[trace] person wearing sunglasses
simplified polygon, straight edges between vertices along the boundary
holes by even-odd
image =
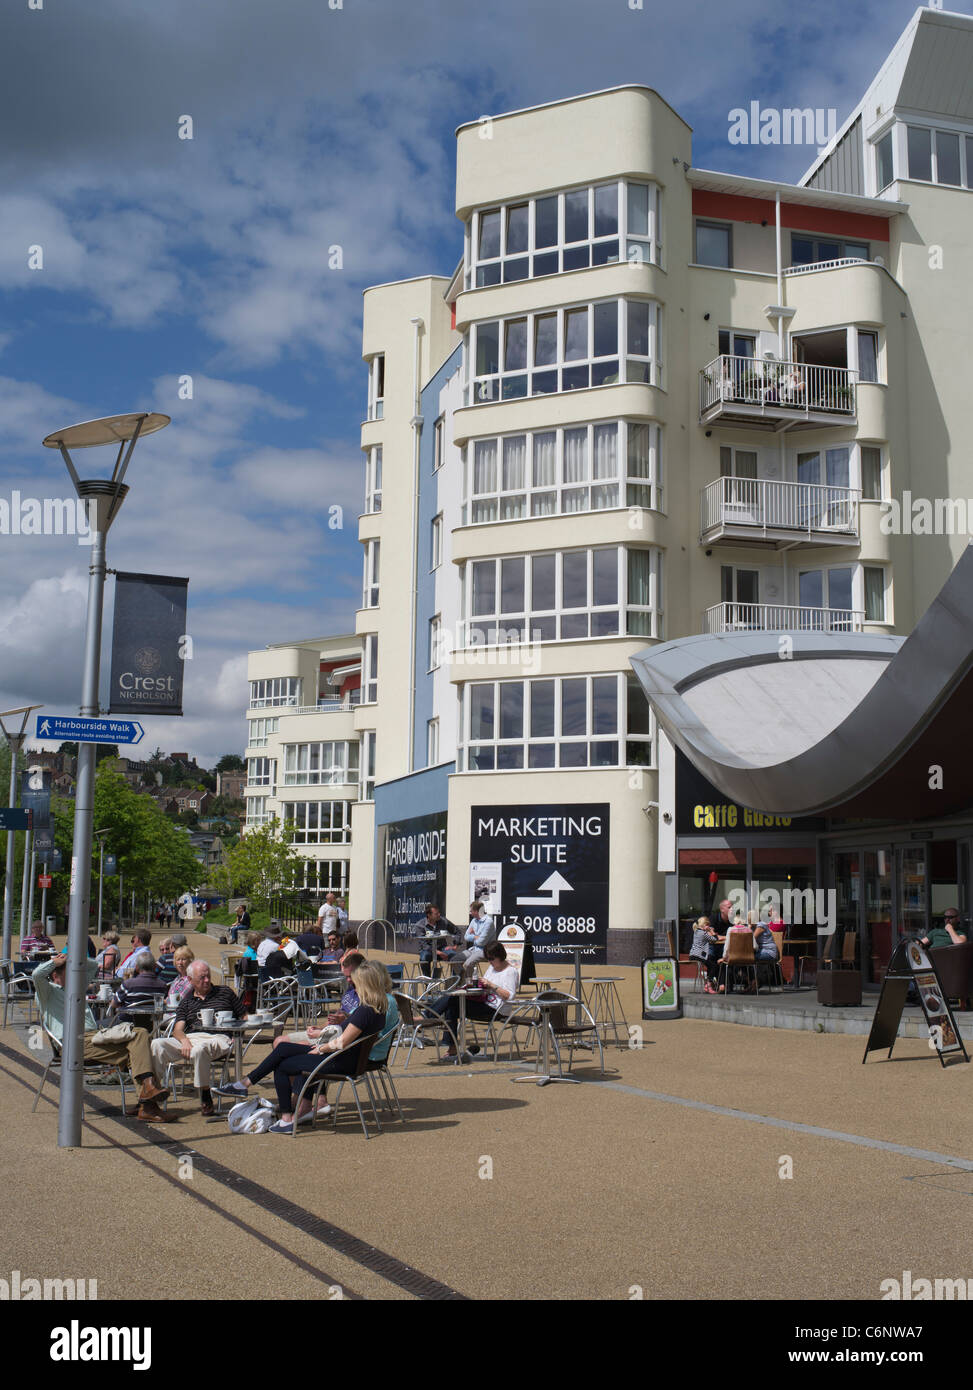
[[[965,944],[968,939],[968,928],[962,923],[958,910],[954,908],[947,908],[943,915],[943,927],[932,927],[927,936],[920,939],[922,945],[929,947],[935,947]]]

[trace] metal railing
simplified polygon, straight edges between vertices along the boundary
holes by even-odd
[[[783,272],[784,276],[793,276],[855,265],[873,264],[864,258],[858,257],[846,257],[805,264],[800,264],[784,268]]]
[[[368,919],[358,930],[359,940],[362,951],[367,951],[370,947],[370,932],[374,929],[382,929],[382,945],[380,949],[386,953],[396,953],[396,934],[394,924],[387,919]],[[391,937],[391,945],[389,945],[389,937]]]
[[[792,631],[834,633],[862,632],[864,625],[865,615],[863,610],[724,602],[708,608],[704,614],[703,632],[707,634],[741,631]]]
[[[777,529],[799,531],[809,535],[813,532],[837,532],[854,537],[858,536],[860,494],[858,490],[836,486],[733,477],[723,477],[707,485],[701,493],[701,536],[720,526],[744,526],[765,531]]]
[[[810,412],[825,412],[852,418],[856,412],[856,373],[850,369],[787,361],[760,359],[735,355],[721,355],[700,371],[700,415],[721,404],[758,408],[762,414],[769,409]]]

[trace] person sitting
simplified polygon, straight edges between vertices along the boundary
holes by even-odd
[[[769,922],[760,922],[757,911],[751,911],[748,915],[748,923],[754,939],[754,953],[757,964],[757,981],[773,979],[773,972],[767,968],[769,964],[779,962],[780,956]]]
[[[96,961],[99,979],[107,979],[113,976],[120,963],[120,951],[118,947],[119,933],[115,929],[110,929],[102,935],[102,950],[96,954]]]
[[[131,950],[122,960],[115,972],[116,978],[122,978],[127,968],[134,963],[135,958],[147,952],[151,954],[150,946],[152,934],[148,928],[141,928],[131,936]]]
[[[319,958],[319,963],[328,963],[339,964],[344,953],[341,943],[341,933],[335,929],[328,933],[327,946]]]
[[[724,939],[724,944],[721,958],[725,960],[729,953],[730,938],[732,933],[749,932],[750,928],[747,923],[742,921],[738,910],[734,921],[728,925]],[[718,985],[718,993],[726,992],[726,983]],[[743,972],[737,971],[737,976],[742,976]]]
[[[939,927],[932,927],[926,936],[920,938],[921,944],[927,947],[935,947],[957,945],[963,945],[968,939],[968,930],[961,920],[958,909],[954,907],[946,909],[943,915],[943,925]]]
[[[194,1061],[194,1084],[199,1089],[201,1113],[206,1116],[214,1114],[211,1090],[212,1059],[224,1057],[230,1051],[231,1041],[227,1035],[207,1032],[200,1017],[203,1009],[232,1012],[234,1019],[242,1020],[246,1015],[242,1001],[232,989],[224,985],[214,986],[211,979],[210,966],[203,960],[193,960],[187,971],[194,987],[185,993],[177,1009],[174,1027],[170,1036],[156,1039],[150,1044],[153,1064],[159,1074],[168,1063],[182,1059]]]
[[[465,949],[456,953],[453,958],[453,966],[461,965],[464,978],[468,978],[477,962],[486,958],[486,948],[496,940],[497,930],[493,919],[479,900],[474,900],[469,906],[470,922],[464,937]]]
[[[283,938],[280,926],[276,923],[272,923],[256,950],[261,982],[290,973],[291,969],[290,963],[283,951]]]
[[[159,970],[171,971],[173,967],[173,958],[176,950],[187,945],[187,939],[184,933],[176,933],[161,943],[158,959]]]
[[[126,974],[116,996],[119,1021],[139,1022],[141,1018],[154,1012],[154,1005],[132,1008],[133,1001],[145,1001],[160,998],[167,993],[168,983],[159,974],[154,957],[150,954],[140,954],[135,964]]]
[[[342,954],[341,959],[342,963],[350,954],[359,952],[359,940],[356,932],[350,931],[342,935],[341,944]]]
[[[265,1059],[239,1082],[229,1083],[218,1087],[219,1094],[238,1098],[245,1097],[251,1088],[265,1076],[273,1073],[280,1110],[279,1120],[268,1132],[282,1134],[291,1129],[295,1117],[293,1091],[304,1084],[303,1079],[318,1067],[328,1053],[342,1053],[326,1063],[324,1073],[328,1075],[351,1075],[357,1058],[353,1043],[359,1038],[384,1032],[387,1002],[382,975],[375,964],[362,960],[353,973],[353,984],[359,1003],[349,1017],[341,1035],[331,1042],[310,1044],[290,1043],[273,1048]],[[299,1122],[312,1118],[310,1104],[303,1106],[297,1117]]]
[[[257,931],[250,931],[246,938],[246,944],[243,953],[242,959],[250,962],[254,965],[259,965],[258,956],[258,948],[264,940],[264,933]]]
[[[168,1088],[160,1087],[154,1078],[148,1030],[135,1026],[133,1036],[129,1041],[95,1042],[94,1036],[100,1028],[86,1003],[84,1021],[83,1061],[87,1062],[128,1066],[139,1089],[137,1118],[155,1123],[165,1122],[175,1117],[167,1116],[160,1108],[158,1102],[168,1095]],[[43,1025],[58,1044],[62,1044],[64,1035],[66,955],[62,953],[34,969],[32,978]],[[97,972],[96,962],[86,961],[87,983],[92,984]]]
[[[706,979],[703,990],[707,993],[716,993],[718,966],[723,939],[713,927],[709,918],[704,915],[698,918],[694,925],[692,945],[689,953],[691,958],[705,965]]]
[[[236,910],[236,918],[229,930],[229,939],[231,944],[237,944],[239,933],[244,932],[249,933],[251,926],[250,916],[245,904],[240,904]]]
[[[419,959],[427,974],[434,978],[438,977],[439,969],[435,963],[437,959],[449,960],[456,955],[455,939],[456,930],[442,915],[437,905],[427,904],[425,911],[426,918],[424,926],[425,931],[431,933],[445,932],[450,935],[439,943],[433,941],[423,942],[420,951]]]
[[[502,944],[496,942],[487,947],[486,956],[489,964],[481,979],[481,985],[487,991],[483,1000],[467,998],[466,1018],[491,1022],[498,1010],[502,1013],[516,994],[519,982],[519,973],[515,964],[508,962],[506,951]],[[431,1013],[435,1013],[448,1020],[455,1033],[459,1017],[459,997],[454,993],[446,993],[427,1006]],[[451,1042],[446,1054],[449,1058],[456,1056],[456,1048]],[[479,1047],[474,1045],[467,1050],[474,1053],[480,1051]]]
[[[30,933],[22,938],[20,944],[20,955],[26,959],[36,953],[54,951],[54,942],[46,935],[42,922],[35,922]]]
[[[320,922],[308,923],[306,930],[290,938],[296,942],[304,953],[309,957],[319,958],[324,950],[324,936]]]
[[[194,953],[188,945],[178,946],[173,955],[173,965],[177,973],[176,978],[170,982],[166,998],[166,1008],[175,1008],[194,986],[188,972],[188,968],[195,958]]]

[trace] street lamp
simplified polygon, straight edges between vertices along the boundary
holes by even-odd
[[[94,832],[94,836],[98,840],[99,850],[99,881],[97,926],[97,934],[100,941],[103,931],[103,877],[104,843],[105,837],[111,833],[110,828],[105,828]]]
[[[137,439],[165,427],[171,419],[167,415],[142,412],[83,422],[52,433],[43,440],[44,447],[59,449],[79,498],[85,501],[92,541],[86,619],[81,716],[96,716],[99,712],[100,655],[107,533],[129,489],[123,482]],[[58,1127],[58,1147],[81,1146],[82,1092],[87,945],[96,744],[79,742],[72,864],[72,886],[68,927],[64,1025]],[[111,478],[81,480],[68,450],[118,444],[118,450]]]
[[[39,704],[10,710],[0,713],[0,728],[11,750],[9,805],[15,807],[17,795],[17,769],[18,755],[25,739],[28,720],[33,711],[43,707]],[[7,836],[2,939],[2,960],[11,961],[11,947],[13,896],[12,881],[14,869],[15,849],[14,831],[8,829]],[[18,733],[9,732],[3,721],[17,715],[22,716]]]

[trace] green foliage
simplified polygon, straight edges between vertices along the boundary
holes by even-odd
[[[245,762],[242,757],[234,753],[229,753],[222,756],[217,763],[214,771],[220,773],[231,771],[241,771],[245,770]]]
[[[290,843],[293,833],[289,828],[281,829],[279,822],[275,818],[248,833],[225,853],[225,862],[211,871],[210,878],[218,894],[223,896],[244,895],[258,911],[267,909],[274,893],[292,884],[296,870],[302,862]]]

